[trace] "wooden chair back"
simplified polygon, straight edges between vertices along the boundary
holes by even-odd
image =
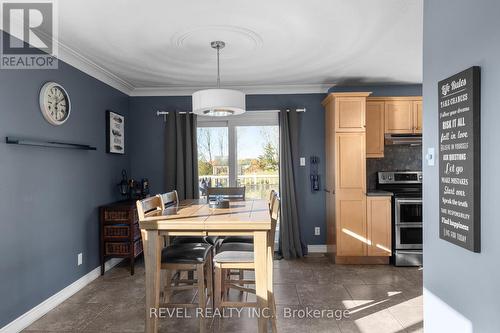
[[[210,187],[208,188],[207,189],[207,202],[209,202],[211,198],[217,196],[221,196],[225,199],[227,199],[231,201],[244,201],[245,199],[245,187]]]
[[[161,200],[159,196],[151,196],[153,197],[149,197],[142,200],[138,200],[137,199],[136,204],[139,220],[143,220],[146,217],[158,214],[158,212],[160,212],[164,210],[163,205]]]
[[[271,203],[272,208],[271,211],[271,229],[269,233],[269,237],[268,242],[271,246],[272,250],[272,253],[274,253],[275,237],[277,224],[280,218],[280,200],[279,196],[278,196],[275,191],[274,196],[274,197]]]
[[[178,207],[179,203],[179,201],[178,194],[176,190],[173,191],[164,193],[157,195],[159,196],[161,201],[162,207],[166,208],[169,207]]]
[[[277,193],[273,188],[270,192],[268,200],[268,203],[270,214],[272,213],[272,207],[273,209],[272,205],[274,201],[275,197],[275,196]]]

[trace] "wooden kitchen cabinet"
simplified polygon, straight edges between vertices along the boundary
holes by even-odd
[[[364,98],[360,99],[359,97],[353,96],[343,96],[335,99],[335,132],[365,132],[365,117],[366,99]]]
[[[392,247],[391,244],[391,237],[392,233],[391,226],[391,196],[368,196],[367,199],[366,209],[367,223],[367,252],[368,256],[391,256]]]
[[[422,119],[423,113],[422,102],[421,100],[419,101],[413,101],[413,106],[414,126],[414,133],[422,133],[422,131],[423,117]]]
[[[337,195],[336,203],[337,243],[337,256],[366,256],[366,233],[367,229],[366,216],[366,198],[365,193],[360,191],[341,195]]]
[[[414,129],[414,117],[412,107],[412,102],[404,100],[387,100],[385,103],[385,132],[388,133],[404,134],[409,133],[413,133]]]
[[[366,111],[366,97],[371,93],[332,93],[322,102],[326,112],[325,119],[326,175],[325,180],[326,204],[327,242],[328,253],[335,257],[336,261],[345,258],[356,258],[360,256],[366,256],[366,233],[367,229],[366,216],[366,131],[365,127]]]
[[[382,102],[384,103],[384,118],[385,127],[384,132],[392,134],[418,134],[422,133],[422,98],[418,96],[410,97],[375,97],[367,99],[367,103]],[[370,126],[369,122],[367,120],[367,126]],[[366,117],[369,117],[368,112]]]
[[[355,191],[366,192],[366,159],[365,146],[366,144],[365,133],[337,133],[335,136],[335,175],[336,193],[337,195],[341,194],[340,191]]]
[[[384,101],[367,101],[366,106],[366,158],[380,158],[384,157],[384,149],[385,115],[385,105]]]

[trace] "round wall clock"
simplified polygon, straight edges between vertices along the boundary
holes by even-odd
[[[69,95],[61,85],[55,82],[47,82],[41,87],[39,99],[41,112],[46,120],[51,124],[56,126],[61,125],[68,120],[70,113],[71,107]]]

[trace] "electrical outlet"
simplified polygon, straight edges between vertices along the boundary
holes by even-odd
[[[315,227],[315,236],[319,236],[320,234],[320,227]]]
[[[83,254],[81,253],[80,252],[77,256],[77,264],[78,266],[82,265],[83,259]]]

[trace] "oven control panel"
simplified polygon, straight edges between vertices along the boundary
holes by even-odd
[[[378,183],[381,184],[421,184],[423,181],[423,175],[421,171],[386,171],[382,172],[378,172]]]

